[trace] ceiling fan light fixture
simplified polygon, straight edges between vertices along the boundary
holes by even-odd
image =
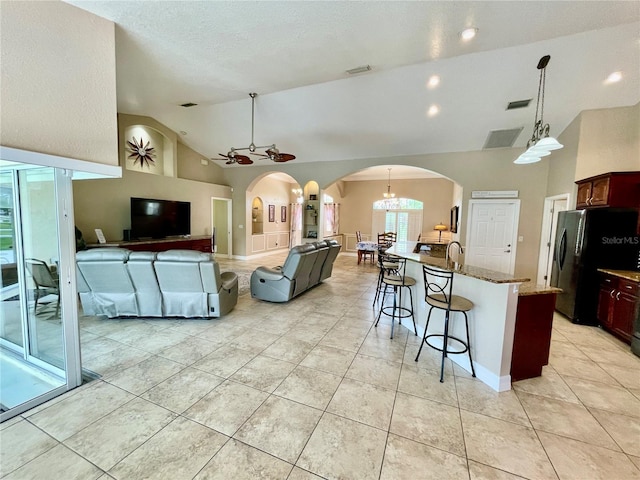
[[[222,158],[227,160],[226,165],[232,164],[247,165],[253,164],[253,161],[248,156],[235,154],[238,151],[247,150],[252,154],[267,158],[277,163],[282,163],[296,159],[295,155],[282,153],[276,148],[275,144],[261,146],[257,146],[254,141],[255,100],[257,93],[253,93],[249,93],[252,102],[251,115],[251,143],[246,147],[239,148],[231,147],[229,151],[226,155],[220,154]],[[267,149],[264,154],[256,153],[256,149]]]

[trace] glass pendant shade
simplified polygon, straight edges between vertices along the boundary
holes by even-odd
[[[539,151],[550,151],[560,149],[564,146],[558,142],[554,137],[544,137],[539,140],[535,145],[530,148],[533,151],[537,153]]]
[[[541,160],[540,156],[532,154],[527,154],[526,152],[522,154],[514,161],[514,164],[526,164],[535,163]]]

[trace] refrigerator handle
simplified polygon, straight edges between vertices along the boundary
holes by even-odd
[[[560,271],[564,267],[564,263],[566,258],[566,252],[567,244],[566,246],[567,240],[566,242],[567,233],[566,228],[564,228],[561,237],[558,248],[559,253],[558,254],[558,260]]]

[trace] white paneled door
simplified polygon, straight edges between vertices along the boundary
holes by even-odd
[[[499,272],[510,274],[514,274],[518,221],[520,204],[519,200],[471,200],[469,206],[469,218],[465,257],[465,264],[480,267]]]

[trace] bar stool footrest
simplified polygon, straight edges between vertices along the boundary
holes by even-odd
[[[399,318],[404,318],[413,317],[413,311],[407,307],[396,306],[395,309],[391,306],[383,306],[381,309],[381,313],[387,316],[394,318],[394,317]],[[387,311],[390,312],[392,313],[387,313]]]
[[[467,343],[460,339],[456,337],[449,335],[447,339],[456,341],[464,347],[462,350],[452,350],[448,348],[446,350],[446,354],[461,354],[466,353],[469,349]],[[423,338],[423,341],[430,347],[438,351],[443,352],[443,349],[430,343],[428,339],[432,337],[443,338],[443,347],[444,347],[444,334],[430,334]]]

